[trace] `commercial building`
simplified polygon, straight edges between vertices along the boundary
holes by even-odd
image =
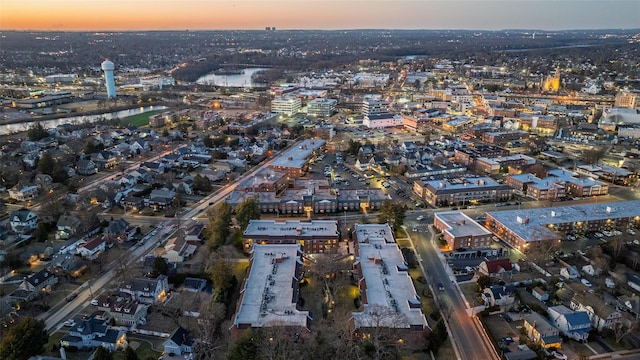
[[[389,109],[389,102],[385,100],[377,99],[364,99],[362,106],[362,115],[367,116],[377,114],[388,113]]]
[[[506,186],[498,183],[492,179],[487,177],[481,177],[477,178],[465,178],[450,180],[433,180],[429,181],[415,180],[413,187],[414,192],[430,204],[436,206],[464,205],[476,202],[485,202],[506,201],[511,198],[513,190]]]
[[[564,238],[566,234],[577,233],[583,233],[611,229],[626,229],[631,226],[640,226],[640,200],[567,206],[551,208],[525,209],[502,211],[488,212],[486,222],[489,229],[501,239],[513,247],[521,251],[526,251],[530,244],[535,242],[558,241]]]
[[[301,109],[302,105],[301,98],[291,96],[282,97],[276,98],[271,101],[271,112],[291,116],[297,113]]]
[[[364,116],[363,121],[363,125],[369,128],[373,129],[389,127],[403,126],[404,122],[404,119],[402,115],[396,115],[388,113],[378,113]]]
[[[309,312],[298,310],[299,288],[299,283],[302,277],[302,253],[299,246],[294,244],[283,245],[255,245],[251,252],[250,265],[243,283],[240,297],[232,323],[231,332],[234,337],[239,335],[245,330],[252,328],[269,328],[276,327],[298,333],[302,336],[308,335],[311,319]]]
[[[483,157],[476,159],[475,164],[476,170],[481,173],[492,174],[498,174],[502,171],[506,171],[510,168],[519,168],[526,165],[532,165],[536,163],[535,159],[525,155],[519,154],[515,154],[509,156],[489,158]]]
[[[333,99],[317,98],[312,100],[307,103],[307,115],[315,117],[327,117],[332,116],[335,112],[337,104],[337,100]]]
[[[492,144],[497,144],[502,145],[510,142],[528,139],[529,133],[525,131],[513,131],[509,132],[486,132],[482,134],[482,141]]]
[[[481,158],[493,158],[507,156],[511,153],[506,149],[493,145],[478,145],[476,146],[463,148],[455,150],[454,154],[455,162],[465,165],[471,165],[475,163],[476,159]]]
[[[248,253],[256,244],[297,244],[306,253],[319,253],[332,252],[336,251],[339,244],[340,234],[337,220],[314,220],[310,221],[290,220],[251,220],[243,234],[243,247]]]
[[[302,176],[307,171],[307,163],[311,156],[322,151],[327,141],[318,139],[308,139],[299,143],[295,146],[289,149],[270,163],[268,167],[273,170],[284,173],[291,177],[297,178]]]
[[[358,281],[361,299],[361,305],[358,311],[353,312],[349,323],[353,331],[366,337],[368,333],[377,328],[386,328],[393,329],[400,342],[418,334],[423,335],[429,327],[422,309],[420,298],[417,294],[403,256],[393,236],[393,232],[388,224],[356,224],[353,232],[355,253],[354,275]]]
[[[594,179],[590,177],[581,177],[570,171],[563,169],[553,169],[548,172],[549,176],[541,179],[533,175],[529,174],[512,175],[508,176],[505,183],[519,192],[537,200],[554,200],[563,198],[567,195],[580,197],[604,195],[608,194],[608,184]]]
[[[438,212],[434,214],[434,227],[443,233],[443,238],[447,243],[450,249],[467,248],[485,248],[490,246],[492,233],[463,213],[458,211],[451,211],[447,212]]]

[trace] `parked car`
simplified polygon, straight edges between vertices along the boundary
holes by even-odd
[[[425,216],[421,215],[417,217],[416,220],[419,221],[423,220],[425,218],[423,217]]]
[[[581,278],[581,282],[586,286],[589,287],[593,286],[592,285],[588,280],[583,278],[582,280]]]

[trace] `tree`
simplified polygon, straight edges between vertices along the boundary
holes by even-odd
[[[222,201],[214,210],[209,213],[209,224],[207,227],[205,232],[208,240],[208,244],[211,249],[214,249],[224,245],[230,233],[229,226],[231,219],[232,210],[228,203]]]
[[[232,286],[233,282],[233,274],[231,266],[229,262],[224,258],[218,258],[213,261],[210,269],[211,275],[211,279],[213,282],[213,286],[219,294],[223,294]]]
[[[193,190],[197,192],[206,193],[210,192],[212,188],[211,187],[211,183],[208,177],[204,176],[202,176],[198,174],[194,177],[193,182]]]
[[[5,333],[0,341],[0,358],[4,359],[21,360],[26,360],[35,355],[42,354],[45,350],[44,346],[48,341],[49,335],[45,328],[45,322],[41,320],[37,320],[31,317],[26,317],[19,321]]]
[[[153,277],[156,277],[162,274],[163,275],[167,275],[168,273],[168,266],[166,261],[163,257],[159,256],[156,256],[154,260],[153,269]]]
[[[599,147],[594,147],[591,149],[584,150],[582,155],[581,160],[587,164],[596,164],[606,155],[609,150],[607,146],[601,146]]]
[[[616,344],[620,343],[624,337],[634,332],[638,328],[640,324],[640,320],[636,319],[627,326],[622,321],[614,325],[613,329],[615,337]]]
[[[394,203],[390,200],[384,200],[381,205],[378,216],[378,223],[387,223],[395,229],[399,229],[404,224],[404,220],[406,216],[406,209],[402,204],[398,203]]]
[[[113,355],[110,351],[105,348],[101,346],[99,346],[95,351],[93,359],[96,360],[113,360]]]
[[[47,240],[48,236],[48,232],[47,227],[44,222],[43,223],[42,221],[38,223],[36,231],[36,238],[38,242],[43,242]]]
[[[37,167],[39,172],[45,174],[52,176],[53,176],[55,170],[56,164],[55,159],[54,159],[49,151],[45,151],[41,157],[38,162],[38,166]]]
[[[138,357],[135,351],[131,347],[127,346],[126,350],[125,348],[124,359],[127,360],[138,360]]]
[[[47,130],[43,127],[41,123],[37,122],[27,130],[27,137],[32,141],[37,141],[49,136]]]
[[[259,205],[255,198],[249,198],[238,205],[236,213],[236,219],[241,229],[245,229],[249,224],[250,220],[259,219],[261,215]]]
[[[483,275],[478,278],[477,282],[478,288],[479,286],[480,291],[490,285],[491,281],[490,277],[486,275]]]

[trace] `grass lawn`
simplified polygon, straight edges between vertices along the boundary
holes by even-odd
[[[443,360],[454,359],[456,358],[454,350],[450,339],[448,338],[440,347],[435,355],[435,358],[439,360]]]
[[[66,333],[67,332],[57,331],[50,335],[47,343],[45,346],[45,355],[52,356],[58,356],[60,355],[59,350],[53,350],[54,345],[58,348],[59,348],[60,340]]]
[[[139,345],[135,350],[136,356],[137,354],[138,359],[144,360],[149,359],[156,359],[163,354],[160,352],[153,351],[149,342],[142,340],[142,342],[138,339],[134,341],[139,341]],[[115,360],[125,360],[124,351],[116,351],[113,358]]]
[[[471,282],[467,283],[459,284],[459,286],[466,299],[472,307],[473,306],[478,306],[483,305],[483,304],[479,302],[478,295],[476,291],[478,285],[474,282]]]
[[[120,123],[126,126],[128,125],[135,126],[145,126],[149,124],[149,117],[158,113],[162,112],[164,110],[154,110],[156,111],[152,111],[127,117],[120,120]]]

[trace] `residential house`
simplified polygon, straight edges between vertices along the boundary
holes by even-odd
[[[626,311],[632,314],[636,319],[640,319],[640,297],[633,293],[631,296],[624,295],[617,298],[617,308],[622,311]]]
[[[66,240],[81,230],[82,224],[81,220],[77,217],[66,213],[59,217],[57,224],[57,229],[55,237],[58,240]]]
[[[117,220],[111,220],[108,225],[104,230],[104,236],[106,241],[111,243],[128,241],[135,232],[135,228],[130,227],[129,223],[125,219],[121,218]]]
[[[98,258],[102,252],[106,251],[106,242],[103,236],[98,235],[94,237],[82,245],[78,247],[78,253],[84,258],[89,260],[93,260]]]
[[[499,306],[504,309],[510,308],[515,302],[515,295],[512,286],[505,286],[496,285],[483,289],[482,295],[486,306]]]
[[[640,277],[636,274],[630,273],[626,273],[627,279],[627,285],[637,291],[640,291]]]
[[[37,228],[38,218],[36,213],[25,208],[24,208],[14,211],[10,215],[10,226],[12,231],[19,234],[26,234],[31,232]]]
[[[166,300],[169,287],[168,283],[168,279],[166,275],[160,275],[157,279],[143,278],[135,278],[121,286],[120,291],[132,295],[138,302],[146,304],[152,304],[161,303]]]
[[[76,166],[76,170],[79,175],[83,175],[88,176],[95,174],[98,172],[98,168],[96,164],[93,160],[89,159],[82,159],[77,162]]]
[[[559,330],[544,317],[536,312],[532,312],[532,313],[525,315],[523,325],[529,339],[535,344],[547,348],[553,347],[557,349],[561,347],[562,340],[559,335]]]
[[[593,327],[600,331],[613,328],[613,326],[621,321],[622,315],[620,311],[615,306],[605,303],[599,296],[590,294],[581,294],[577,293],[571,298],[570,308],[575,311],[586,311],[591,321]]]
[[[183,283],[183,289],[190,292],[199,292],[203,291],[206,286],[207,282],[206,280],[198,278],[196,278],[186,277]]]
[[[163,163],[161,162],[153,161],[155,162],[146,161],[148,162],[143,162],[140,166],[141,169],[144,169],[160,174],[164,173],[165,168]]]
[[[512,264],[509,259],[497,259],[495,260],[486,260],[481,263],[478,267],[478,272],[482,275],[486,275],[491,277],[500,276],[505,273],[511,274],[513,268]]]
[[[548,301],[549,299],[549,294],[545,291],[541,289],[542,288],[536,286],[536,287],[532,289],[532,295],[537,299],[542,302]]]
[[[78,322],[68,330],[67,334],[60,339],[60,345],[64,347],[75,347],[79,349],[103,347],[110,351],[115,351],[120,348],[126,348],[127,344],[126,336],[126,332],[120,329],[116,330],[107,325],[107,321],[93,316],[88,319],[78,320]]]
[[[138,139],[129,145],[132,153],[138,153],[149,150],[150,148],[150,143],[143,139]]]
[[[115,167],[120,161],[120,160],[114,153],[110,151],[105,150],[91,155],[91,160],[100,168],[111,169]]]
[[[185,239],[184,235],[181,234],[168,240],[164,247],[164,251],[161,256],[166,259],[168,263],[180,263],[189,258],[194,254],[196,250],[196,246],[188,243]]]
[[[549,317],[554,324],[560,331],[564,335],[576,341],[586,342],[591,328],[591,321],[586,311],[574,311],[562,305],[549,307],[547,310]]]
[[[164,209],[172,206],[175,196],[175,191],[166,189],[155,189],[151,191],[149,199],[145,199],[146,205],[152,208],[156,211]]]
[[[30,200],[35,198],[38,196],[39,190],[38,186],[31,185],[29,186],[19,187],[15,187],[9,190],[9,198],[20,202]]]
[[[37,174],[34,178],[33,183],[39,188],[40,192],[47,192],[53,188],[53,180],[51,176],[47,174]]]
[[[24,278],[18,288],[9,295],[10,298],[19,301],[29,301],[40,295],[45,291],[50,290],[51,286],[58,283],[58,277],[47,269],[43,269],[33,274],[28,277]]]
[[[181,356],[185,354],[191,354],[193,351],[194,342],[190,335],[188,331],[181,327],[178,327],[171,335],[169,339],[164,342],[164,353],[170,356]]]
[[[587,274],[591,276],[595,276],[596,277],[601,275],[602,269],[598,268],[593,268],[595,267],[591,264],[587,264],[582,267],[582,271]]]
[[[132,295],[119,293],[117,294],[105,295],[101,296],[97,299],[98,303],[98,309],[105,312],[107,317],[113,320],[116,325],[121,325],[129,327],[133,327],[138,324],[142,324],[146,323],[146,320],[148,305],[139,303],[133,300]]]
[[[567,279],[571,280],[576,279],[580,277],[580,274],[576,266],[565,266],[567,267],[563,267],[560,271],[560,275]]]
[[[185,240],[189,243],[202,243],[203,239],[203,235],[204,225],[200,223],[195,223],[187,229],[186,228],[185,235]]]

